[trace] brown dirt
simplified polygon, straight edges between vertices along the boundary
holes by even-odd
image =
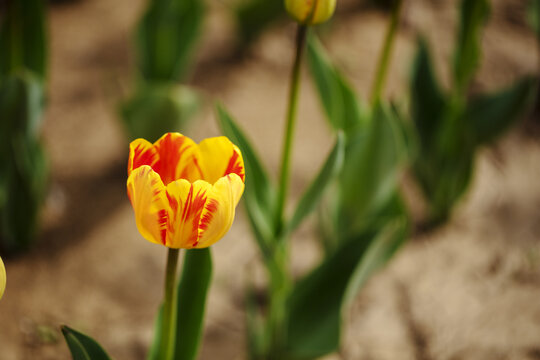
[[[65,323],[95,336],[116,359],[143,359],[151,339],[154,314],[161,298],[165,250],[143,240],[137,232],[125,191],[126,140],[114,109],[122,92],[129,88],[133,62],[130,54],[130,32],[145,1],[90,0],[54,7],[50,12],[51,59],[50,97],[44,132],[54,174],[45,217],[45,228],[37,248],[26,256],[6,260],[8,287],[0,305],[0,360],[70,359],[57,327]],[[501,359],[540,359],[540,150],[540,140],[514,132],[493,149],[481,151],[473,186],[450,224],[434,233],[410,240],[390,265],[371,279],[349,310],[343,351],[327,359],[409,359],[430,360]],[[279,26],[266,33],[245,59],[232,61],[228,56],[232,27],[222,2],[213,5],[192,83],[223,102],[254,140],[272,175],[277,171],[294,28],[291,24]],[[242,210],[228,236],[213,247],[215,274],[210,296],[201,359],[244,359],[243,286],[257,259],[257,253]],[[497,0],[483,41],[484,61],[474,85],[478,89],[491,89],[507,84],[523,74],[539,71],[535,38],[522,22],[524,1]],[[405,12],[389,72],[388,96],[396,96],[404,91],[417,31],[425,32],[433,46],[438,70],[444,77],[454,32],[455,1],[406,1]],[[362,96],[367,96],[387,19],[382,13],[364,8],[360,11],[342,11],[325,40],[334,59],[340,64]],[[294,156],[293,197],[298,195],[315,172],[332,143],[310,81],[304,75]],[[315,262],[319,253],[313,243],[313,224],[308,222],[294,236],[293,271],[299,274]],[[218,133],[211,108],[207,107],[188,133],[198,140]],[[352,0],[340,2],[339,6],[352,8]]]

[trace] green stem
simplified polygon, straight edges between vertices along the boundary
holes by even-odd
[[[168,248],[168,254],[166,268],[164,290],[164,296],[163,311],[162,326],[160,344],[159,353],[164,360],[171,359],[173,352],[174,337],[175,335],[173,331],[173,322],[175,318],[174,309],[175,311],[176,293],[176,273],[179,251],[179,249]]]
[[[290,290],[290,278],[288,268],[288,246],[287,242],[283,241],[277,243],[273,256],[274,263],[270,271],[270,298],[268,320],[268,329],[270,337],[270,345],[268,353],[265,358],[270,359],[282,359],[285,346],[285,341],[287,337],[287,321],[286,304]]]
[[[285,137],[282,156],[276,217],[276,239],[269,264],[270,290],[270,298],[267,328],[270,338],[270,344],[266,358],[271,359],[281,359],[286,337],[286,314],[285,307],[290,288],[290,277],[288,269],[288,245],[285,240],[286,236],[283,232],[285,201],[287,197],[290,177],[290,159],[297,112],[302,58],[305,46],[308,29],[306,25],[298,25],[296,40],[296,49],[290,84],[289,101],[286,120]]]
[[[277,210],[277,221],[278,235],[281,231],[283,226],[283,216],[286,196],[287,197],[290,173],[290,162],[292,142],[293,141],[297,109],[302,57],[305,45],[307,32],[307,26],[303,25],[298,25],[296,41],[296,50],[294,63],[291,76],[288,108],[286,121],[285,138],[282,154],[278,199]]]
[[[402,6],[403,0],[394,0],[394,4],[392,10],[391,20],[386,34],[382,52],[380,56],[371,94],[371,103],[373,107],[379,100],[386,77],[392,46],[395,36]]]

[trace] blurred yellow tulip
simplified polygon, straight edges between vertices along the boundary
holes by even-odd
[[[223,237],[232,225],[236,208],[244,189],[244,164],[240,150],[225,137],[208,138],[197,144],[191,139],[179,133],[167,133],[153,144],[143,139],[134,140],[130,145],[127,186],[129,198],[134,209],[138,230],[144,238],[151,242],[164,245],[170,248],[204,248],[213,244]]]
[[[305,25],[315,25],[327,21],[334,13],[336,5],[336,0],[285,0],[285,6],[288,13],[298,22]]]
[[[6,283],[6,273],[4,265],[2,260],[0,257],[0,300],[2,297],[5,289]]]

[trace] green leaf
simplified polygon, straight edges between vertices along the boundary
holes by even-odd
[[[379,232],[373,231],[367,231],[346,242],[342,243],[338,249],[326,258],[322,264],[304,278],[296,285],[290,298],[287,338],[287,346],[288,354],[291,359],[311,359],[319,357],[337,350],[339,346],[342,326],[342,314],[344,305],[366,280],[368,276],[389,258],[403,241],[404,237],[397,231],[403,227],[402,221],[395,220]]]
[[[130,139],[144,138],[151,142],[153,142],[160,138],[165,132],[172,132],[181,131],[198,110],[200,103],[199,95],[189,87],[177,85],[145,84],[139,86],[134,95],[123,103],[120,108],[121,115]]]
[[[240,148],[244,160],[246,171],[246,187],[244,195],[244,200],[251,225],[253,229],[263,254],[267,254],[270,239],[272,239],[275,231],[274,223],[275,199],[275,190],[271,183],[263,166],[250,143],[244,134],[232,118],[221,105],[217,105],[216,108],[219,124],[222,131],[228,138]]]
[[[200,32],[204,11],[204,5],[202,0],[149,0],[149,5],[139,24],[137,29],[136,44],[137,58],[142,75],[145,80],[166,81],[183,80],[188,70],[194,47]]]
[[[313,34],[308,38],[308,58],[311,74],[316,86],[323,108],[328,119],[333,128],[337,130],[342,129],[346,131],[355,127],[362,122],[362,110],[356,94],[350,85],[335,66],[331,62],[324,50],[321,44]]]
[[[402,130],[394,113],[383,104],[377,103],[369,123],[366,129],[360,128],[350,134],[345,155],[345,163],[340,178],[340,200],[343,210],[341,215],[342,229],[344,233],[357,231],[368,224],[371,217],[384,207],[395,192],[398,184],[398,177],[403,161],[406,157],[406,148]]]
[[[524,78],[511,86],[495,93],[487,94],[483,94],[472,100],[466,110],[465,117],[465,121],[472,126],[478,144],[491,142],[500,135],[514,123],[530,102],[534,93],[535,83],[534,79],[530,78]]]
[[[6,13],[0,16],[0,55],[0,77],[19,70],[31,70],[41,78],[46,77],[47,59],[46,37],[45,26],[45,12],[43,0],[19,0],[7,2],[5,6]]]
[[[94,340],[88,336],[72,329],[64,325],[61,329],[74,360],[109,360],[111,359],[99,344]]]
[[[207,295],[212,276],[212,261],[210,248],[186,250],[182,274],[178,287],[177,313],[175,351],[174,360],[193,360],[197,358],[204,322],[204,317]]]
[[[418,39],[418,48],[412,71],[411,86],[411,112],[413,121],[417,131],[421,146],[425,149],[429,149],[436,137],[436,133],[441,126],[442,119],[446,106],[445,96],[440,89],[433,68],[427,44],[424,39]]]
[[[407,211],[398,193],[396,193],[384,211],[379,214],[379,219],[380,228],[386,228],[370,245],[363,257],[361,262],[359,262],[348,284],[344,300],[344,305],[350,304],[354,299],[360,289],[367,281],[372,274],[388,262],[409,236],[409,221]],[[354,239],[351,241],[358,241]]]
[[[43,107],[43,101],[42,82],[28,71],[6,76],[0,83],[0,136],[0,246],[4,251],[13,253],[28,248],[34,240],[37,229],[40,208],[44,198],[47,182],[47,161],[40,141],[38,137]]]
[[[462,0],[460,12],[460,21],[454,57],[454,67],[453,71],[456,88],[459,94],[464,94],[467,86],[478,66],[480,61],[481,47],[481,33],[482,27],[485,23],[489,14],[489,4],[487,0]]]
[[[266,28],[285,14],[282,0],[250,0],[248,1],[243,1],[237,6],[234,9],[237,25],[237,32],[243,46],[245,46],[253,42],[263,31]]]
[[[262,359],[267,352],[268,345],[265,330],[265,321],[263,316],[260,311],[260,300],[257,295],[256,290],[251,283],[247,287],[245,298],[246,322],[246,331],[249,359]]]
[[[539,42],[540,40],[540,0],[529,0],[529,4],[527,10],[527,18],[528,22],[531,27],[535,32]]]
[[[344,136],[342,133],[338,133],[336,143],[320,171],[314,180],[302,196],[288,225],[288,231],[293,231],[309,213],[313,210],[323,194],[326,187],[329,183],[338,173],[341,169],[343,164],[345,144]]]
[[[155,320],[154,329],[154,338],[147,357],[147,360],[160,360],[159,357],[160,356],[159,351],[162,328],[163,310],[163,304],[159,308],[158,313]]]

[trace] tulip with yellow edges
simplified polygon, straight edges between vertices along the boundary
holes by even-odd
[[[6,274],[4,265],[2,260],[0,257],[0,300],[2,297],[5,289],[6,283]]]
[[[167,133],[153,144],[143,139],[134,140],[130,145],[127,186],[129,198],[134,209],[138,230],[146,240],[175,249],[205,248],[215,243],[223,237],[232,225],[236,208],[244,189],[244,164],[240,149],[225,137],[208,138],[197,144],[190,138],[178,133]]]
[[[334,13],[336,5],[336,0],[285,0],[285,6],[288,13],[299,23],[305,25],[314,25],[322,23],[328,20]]]

